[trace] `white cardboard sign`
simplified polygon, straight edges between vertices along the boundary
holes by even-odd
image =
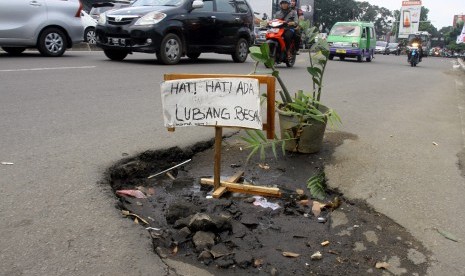
[[[260,98],[259,83],[257,79],[251,78],[203,78],[201,79],[184,79],[165,81],[161,83],[161,96],[163,108],[164,123],[166,127],[203,126],[219,126],[240,127],[256,129],[262,129],[262,121],[260,109]]]

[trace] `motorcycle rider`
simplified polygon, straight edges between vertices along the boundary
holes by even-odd
[[[422,42],[421,36],[419,34],[415,34],[410,40],[408,43],[408,46],[412,46],[415,42],[416,43],[418,44],[419,54],[419,60],[421,63],[423,55]],[[408,61],[410,61],[411,57],[411,52],[409,49],[408,54]]]
[[[300,46],[301,36],[301,30],[299,25],[298,25],[294,28],[295,32],[294,37],[294,42],[296,46],[296,54],[300,54],[298,52]],[[303,11],[299,8],[296,7],[296,0],[290,0],[290,8],[295,11],[296,11],[298,20],[304,20],[303,13]]]
[[[298,26],[297,16],[297,12],[296,11],[291,9],[290,6],[290,1],[288,0],[281,0],[280,3],[280,9],[275,15],[275,19],[280,19],[286,21],[291,28],[287,28],[284,33],[284,40],[286,45],[287,51],[287,55],[288,59],[291,59],[292,57],[291,49],[290,48],[291,42],[294,36],[294,30],[292,27]]]
[[[290,0],[290,5],[291,9],[295,10],[296,11],[298,16],[297,19],[300,20],[304,20],[304,17],[302,9],[296,7],[297,1],[298,0]]]

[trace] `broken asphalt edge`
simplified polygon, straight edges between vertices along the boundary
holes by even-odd
[[[465,71],[465,63],[463,59],[461,58],[457,58],[457,60],[463,71]]]

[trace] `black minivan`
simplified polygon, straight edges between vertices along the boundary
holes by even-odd
[[[211,52],[231,55],[234,62],[243,63],[247,58],[249,45],[253,44],[253,11],[245,0],[137,0],[129,7],[107,12],[104,16],[100,16],[96,29],[97,46],[101,47],[108,58],[112,60],[122,60],[129,54],[133,52],[155,53],[159,61],[164,64],[177,64],[182,56],[186,56],[192,59],[197,59],[201,53]]]

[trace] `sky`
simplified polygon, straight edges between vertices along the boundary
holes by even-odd
[[[429,9],[428,18],[431,22],[438,30],[443,27],[452,26],[453,22],[453,16],[456,15],[465,14],[465,0],[422,0],[422,6]],[[372,5],[376,5],[382,7],[384,7],[392,11],[395,10],[400,10],[402,4],[402,0],[362,0],[368,2]]]
[[[453,22],[453,16],[459,14],[465,14],[465,0],[422,0],[423,6],[429,9],[428,18],[431,22],[439,31],[442,27],[451,26]],[[356,0],[359,1],[364,1],[368,2],[373,5],[384,7],[392,11],[395,10],[400,10],[402,4],[402,0]],[[269,16],[271,12],[271,0],[247,0],[251,4],[254,10],[254,11],[262,13],[267,12]]]

